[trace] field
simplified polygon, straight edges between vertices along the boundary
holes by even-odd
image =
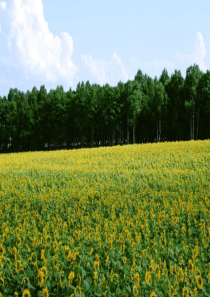
[[[210,296],[210,140],[198,141],[133,145],[104,148],[21,153],[16,154],[0,155],[0,296],[57,296],[61,297],[86,296],[165,296]]]

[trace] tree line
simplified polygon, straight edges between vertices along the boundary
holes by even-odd
[[[112,87],[108,84],[101,86],[97,84],[90,85],[89,81],[78,83],[75,92],[71,88],[66,93],[61,85],[48,93],[44,85],[38,90],[35,86],[32,91],[22,92],[15,88],[9,90],[8,96],[0,97],[0,153],[27,151],[51,150],[65,148],[92,147],[122,144],[185,140],[210,138],[210,71],[202,72],[195,63],[187,69],[185,80],[182,76],[180,71],[176,70],[169,76],[165,67],[159,79],[149,77],[139,69],[133,81],[129,80],[125,83],[119,82],[116,86]]]

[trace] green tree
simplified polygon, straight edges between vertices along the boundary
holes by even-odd
[[[172,74],[170,79],[166,81],[165,88],[166,92],[168,96],[168,123],[169,129],[168,138],[171,142],[172,141],[180,140],[185,138],[184,127],[186,124],[185,119],[184,108],[185,110],[184,95],[183,91],[184,85],[184,79],[182,76],[180,71],[174,70],[176,71]]]
[[[196,117],[197,119],[196,139],[198,139],[200,134],[201,135],[201,139],[210,138],[210,72],[208,69],[207,71],[200,79],[197,86],[197,92],[196,109],[198,112]],[[201,127],[199,130],[199,121],[201,123]],[[200,133],[199,132],[200,129]]]
[[[164,87],[169,79],[170,81],[170,78],[168,74],[168,72],[166,68],[164,68],[159,79],[159,83],[160,81],[163,85]]]
[[[135,143],[136,135],[136,124],[142,108],[143,96],[139,82],[137,80],[131,81],[130,80],[126,82],[125,87],[125,98],[126,102],[125,103],[125,107],[127,115],[127,144],[129,144],[130,140],[130,127],[132,127],[132,134],[133,143]]]
[[[3,99],[1,96],[0,99],[0,151],[3,152],[9,152],[11,143],[11,132],[10,113],[10,103],[4,95]]]
[[[44,150],[47,144],[48,144],[49,130],[49,126],[48,122],[50,114],[49,115],[48,109],[51,106],[48,106],[48,94],[46,89],[44,85],[42,85],[39,90],[38,92],[37,101],[38,105],[36,123],[36,129],[35,133],[36,137],[36,145],[35,150]]]
[[[154,90],[153,105],[156,122],[156,141],[159,142],[160,142],[161,138],[161,132],[162,132],[161,128],[163,108],[164,104],[165,104],[164,99],[166,99],[165,93],[165,89],[163,84],[156,79],[155,78],[154,85]]]
[[[29,91],[27,92],[28,102],[30,108],[31,114],[30,120],[31,124],[30,141],[30,150],[36,150],[37,148],[37,140],[39,136],[38,135],[40,132],[38,128],[39,120],[40,122],[38,103],[38,91],[36,87],[33,87],[32,91],[30,93]]]
[[[198,110],[196,110],[197,89],[197,86],[199,81],[202,76],[202,72],[200,70],[198,65],[194,64],[193,66],[188,67],[186,72],[185,87],[185,92],[186,98],[185,105],[189,115],[190,125],[190,139],[195,139],[195,115],[197,114],[198,117]]]

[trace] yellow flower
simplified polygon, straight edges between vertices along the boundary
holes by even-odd
[[[47,260],[44,254],[45,252],[45,250],[43,248],[41,251],[41,258],[44,262],[46,265]]]
[[[29,289],[25,289],[23,293],[22,297],[26,297],[24,296],[30,297],[31,296],[30,293]]]
[[[22,268],[21,261],[17,261],[15,264],[16,272],[19,273],[20,272]],[[18,268],[18,266],[19,266],[19,267]]]
[[[95,261],[98,262],[99,262],[99,257],[96,253],[95,257]]]
[[[106,261],[106,266],[108,266],[109,256],[107,256]]]
[[[203,285],[203,281],[201,275],[197,275],[199,276],[196,276],[196,280],[197,286],[199,289],[202,289]]]
[[[29,282],[29,278],[28,277],[24,277],[21,282],[21,288],[23,288],[24,281],[26,280],[28,284]]]
[[[69,281],[68,282],[68,289],[70,287],[72,283],[75,276],[74,272],[70,272],[69,276],[68,277]]]
[[[91,249],[89,253],[90,256],[93,252],[93,247],[91,247]]]
[[[175,291],[176,289],[177,291],[179,287],[179,283],[176,281],[174,284]]]
[[[138,295],[137,286],[135,284],[133,287],[133,293],[135,297]]]
[[[133,279],[137,284],[138,289],[139,287],[140,284],[138,283],[140,282],[139,277],[139,273],[135,273]]]
[[[1,279],[3,287],[4,287],[4,280],[1,276]]]
[[[18,296],[18,292],[14,292],[14,295],[17,296]]]
[[[97,280],[98,278],[97,271],[94,271],[94,278],[93,276],[95,287],[97,284]]]
[[[192,273],[193,271],[194,266],[192,260],[190,258],[188,262],[191,270]]]
[[[123,259],[123,263],[126,264],[127,260],[127,258],[125,256]]]
[[[62,271],[60,275],[60,280],[59,283],[61,289],[62,287],[62,273],[65,273]]]
[[[37,265],[37,255],[34,253],[32,253],[31,256],[31,262],[35,265]],[[35,260],[34,261],[34,259],[35,259]]]
[[[184,287],[182,293],[182,297],[187,297],[189,292],[187,287]],[[186,294],[185,295],[185,293],[186,293]]]
[[[43,291],[43,297],[49,297],[49,295],[48,288],[44,288]]]
[[[152,297],[157,296],[155,292],[156,291],[152,291],[150,295],[150,297]]]
[[[178,277],[181,283],[182,282],[184,281],[182,268],[178,267]]]
[[[94,275],[93,279],[98,279],[97,272],[98,271],[94,271]]]
[[[182,233],[186,232],[185,231],[185,227],[184,225],[181,229]]]
[[[47,268],[46,267],[42,267],[41,269],[42,273],[44,270],[45,274],[45,282],[47,278]]]
[[[94,261],[94,269],[95,269],[99,268],[100,264],[98,261]]]
[[[183,261],[183,257],[181,255],[179,258],[179,265],[182,265]]]
[[[150,272],[148,271],[146,271],[145,278],[145,282],[148,283],[149,283],[151,279]]]
[[[81,283],[81,277],[78,273],[77,278],[80,285]]]
[[[44,275],[43,271],[39,270],[38,271],[38,283],[40,287],[41,288],[44,282]]]

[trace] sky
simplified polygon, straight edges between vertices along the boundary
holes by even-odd
[[[38,90],[44,84],[47,90],[54,89],[59,85],[63,85],[65,92],[70,88],[75,90],[79,82],[86,81],[103,85],[107,83],[112,86],[116,86],[119,81],[125,82],[134,79],[138,69],[153,78],[160,75],[165,67],[170,75],[179,69],[185,78],[187,68],[195,63],[199,66],[202,71],[210,70],[210,0],[204,0],[124,0],[0,0],[0,96],[7,96],[10,88],[17,88],[24,93],[36,86]]]

